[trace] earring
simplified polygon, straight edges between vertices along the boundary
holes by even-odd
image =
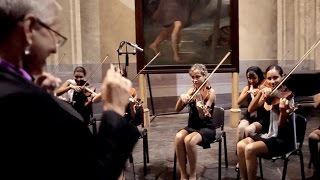
[[[25,49],[24,53],[25,55],[29,55],[31,51],[30,50],[30,49],[31,48],[29,44]]]

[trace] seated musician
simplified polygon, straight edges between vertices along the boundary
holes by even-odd
[[[184,107],[189,106],[189,114],[188,125],[177,133],[175,139],[175,146],[177,158],[180,167],[181,179],[196,180],[196,169],[197,157],[196,146],[200,145],[204,148],[209,148],[211,143],[215,138],[216,133],[215,129],[211,115],[215,104],[216,96],[215,91],[207,81],[198,92],[197,94],[194,94],[197,90],[205,81],[208,76],[208,72],[206,67],[202,64],[194,64],[189,71],[189,74],[193,83],[193,87],[189,89],[186,94],[181,94],[176,104],[175,108],[177,112],[181,111]],[[190,170],[189,174],[187,173],[186,162],[187,158],[190,166]],[[192,96],[196,97],[191,99]]]
[[[309,149],[311,157],[311,159],[314,169],[313,176],[306,179],[311,180],[316,180],[320,179],[320,156],[319,158],[320,150],[318,146],[318,145],[320,141],[320,125],[319,127],[311,132],[308,139],[309,141]],[[315,109],[320,107],[320,93],[314,96]]]
[[[238,98],[238,105],[241,105],[245,100],[249,106],[249,104],[257,93],[265,78],[264,78],[262,70],[258,67],[256,66],[252,66],[247,69],[246,74],[248,84],[242,89],[241,93]],[[263,126],[262,127],[263,122],[261,122],[261,118],[258,117],[257,112],[249,113],[248,110],[245,113],[245,118],[240,120],[240,122],[237,129],[237,142],[238,142],[244,138],[254,134],[255,132],[259,132],[261,131]]]
[[[262,88],[251,102],[248,108],[248,112],[253,112],[262,107],[268,112],[268,116],[270,123],[268,132],[264,134],[257,134],[253,136],[244,139],[237,143],[237,153],[239,161],[239,166],[240,172],[242,179],[247,180],[251,180],[256,179],[257,165],[257,156],[263,154],[269,153],[273,155],[279,155],[285,152],[293,147],[293,143],[292,136],[287,136],[290,131],[288,124],[287,124],[289,104],[294,100],[282,97],[274,97],[271,103],[269,102],[270,98],[271,89],[281,82],[283,75],[283,71],[281,67],[277,65],[270,65],[266,70],[266,87]],[[283,90],[278,90],[276,94],[285,94],[286,89],[280,88]]]
[[[85,124],[88,125],[93,115],[93,112],[92,105],[91,101],[93,97],[92,93],[88,92],[87,88],[89,88],[88,84],[84,79],[86,75],[86,71],[84,67],[80,66],[77,66],[74,70],[74,79],[69,79],[63,83],[61,87],[58,88],[55,92],[57,96],[60,96],[66,93],[67,93],[65,97],[67,102],[71,103],[71,104],[75,110],[81,114],[84,119]],[[95,88],[90,87],[92,91],[95,91]]]

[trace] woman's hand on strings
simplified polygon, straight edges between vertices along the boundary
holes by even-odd
[[[82,87],[80,86],[75,85],[71,84],[70,85],[69,84],[70,88],[77,92],[78,92],[82,91]]]

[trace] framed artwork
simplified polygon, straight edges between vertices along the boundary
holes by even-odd
[[[231,49],[231,54],[225,62],[220,67],[217,72],[239,72],[239,44],[238,21],[238,0],[135,0],[136,28],[136,41],[138,46],[143,47],[144,52],[137,52],[137,70],[144,74],[177,73],[187,73],[190,67],[196,63],[201,63],[206,65],[208,69],[213,69]],[[161,53],[155,60],[150,63],[148,62],[159,52]]]

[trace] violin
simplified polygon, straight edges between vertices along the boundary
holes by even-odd
[[[75,83],[73,81],[69,81],[70,84],[76,86],[81,86],[82,91],[80,92],[84,93],[84,94],[86,97],[95,96],[98,94],[95,92],[96,88],[92,86],[90,86],[88,82],[84,80],[81,80]]]
[[[130,92],[129,101],[129,102],[134,103],[135,108],[143,107],[142,106],[143,101],[139,98],[135,98],[137,94],[136,95],[136,91],[135,88],[131,88]]]
[[[267,94],[266,95],[265,99],[264,108],[267,110],[271,110],[273,105],[279,105],[280,101],[280,99],[284,98],[290,101],[294,96],[294,95],[287,87],[283,85],[278,87],[276,90],[272,90],[271,86],[270,86],[265,83],[260,87],[263,92]]]
[[[197,107],[199,107],[202,111],[204,116],[207,117],[211,117],[211,107],[209,107],[205,106],[205,105],[208,100],[210,96],[210,91],[211,87],[207,81],[200,89],[198,92],[196,87],[195,89],[195,86],[189,95],[190,97],[194,97],[188,102],[196,102]],[[196,93],[198,94],[195,94]]]

